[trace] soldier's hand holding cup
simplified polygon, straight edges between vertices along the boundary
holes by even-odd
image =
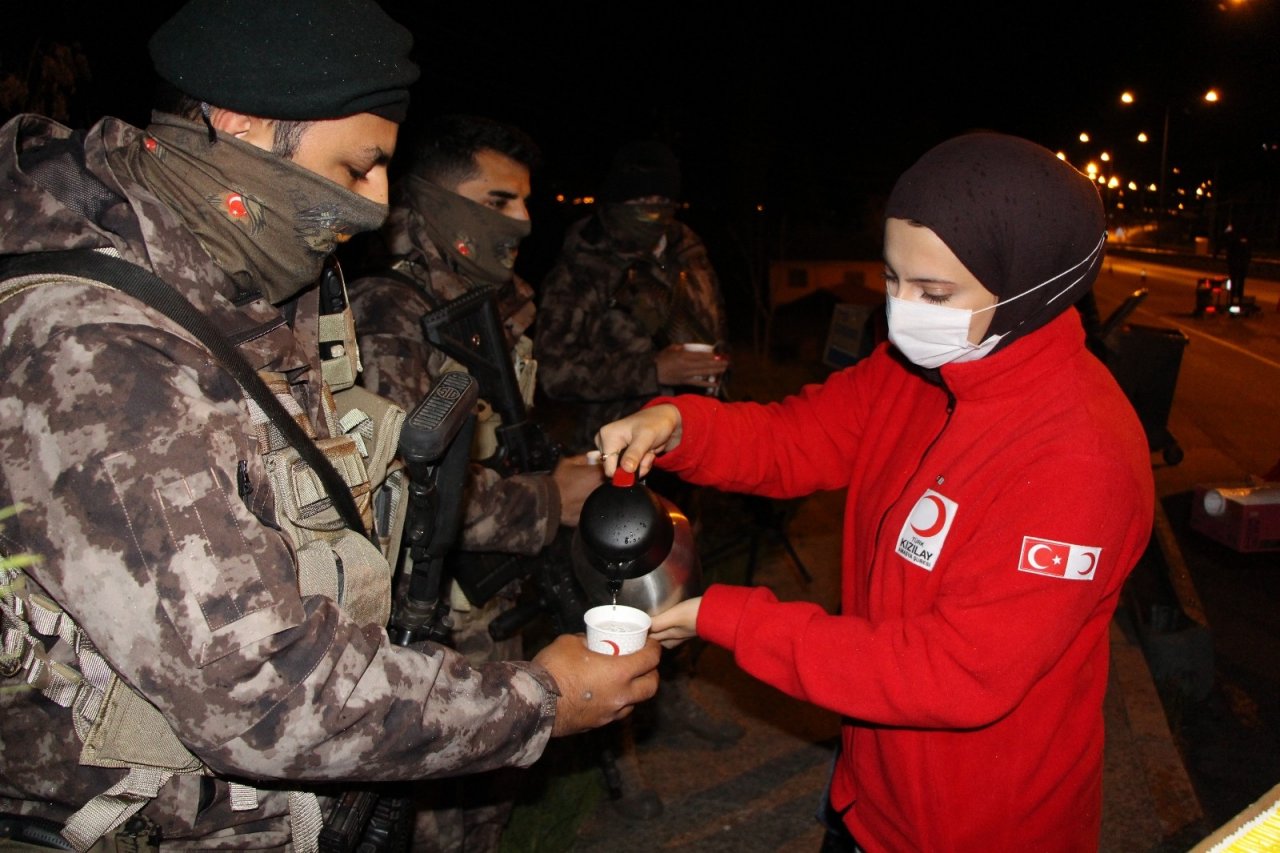
[[[659,383],[668,386],[688,386],[702,388],[712,395],[716,392],[722,375],[730,366],[728,356],[716,352],[713,344],[683,343],[671,345],[660,351],[655,358]]]

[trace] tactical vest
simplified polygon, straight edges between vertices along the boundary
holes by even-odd
[[[321,404],[330,438],[315,439],[315,430],[291,394],[285,376],[264,371],[259,374],[273,394],[330,461],[354,497],[366,530],[375,530],[377,545],[361,532],[349,529],[326,493],[325,486],[259,404],[245,395],[276,505],[276,521],[295,551],[300,595],[322,594],[334,600],[359,624],[385,627],[391,611],[391,577],[405,517],[406,476],[394,458],[405,413],[398,406],[353,384],[360,364],[349,307],[344,313],[321,316],[319,328],[323,351],[333,356],[322,360],[325,380]],[[0,677],[18,676],[53,702],[71,710],[71,723],[82,744],[81,765],[129,769],[127,776],[72,815],[62,833],[75,849],[85,852],[143,808],[175,774],[212,774],[181,742],[159,710],[119,678],[81,630],[55,601],[28,589],[26,576],[19,567],[0,568]],[[294,849],[315,852],[324,817],[314,793],[288,793]],[[102,282],[59,274],[26,276],[0,281],[0,303],[31,287],[54,282],[110,287]],[[257,792],[250,787],[230,782],[233,811],[257,808]],[[75,655],[75,668],[49,659],[45,646],[65,642]],[[329,379],[341,390],[331,394]]]

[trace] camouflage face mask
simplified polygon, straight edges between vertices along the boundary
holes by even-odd
[[[656,247],[674,218],[675,205],[668,203],[605,203],[600,210],[601,221],[610,237],[626,250],[639,251],[651,250]]]
[[[272,303],[281,303],[318,279],[325,258],[341,243],[360,232],[376,229],[385,220],[388,209],[296,164],[224,133],[211,142],[206,126],[156,112],[141,145],[123,153],[126,167],[179,215],[222,270],[235,279],[241,291],[260,291]]]
[[[415,175],[409,175],[407,185],[414,205],[423,215],[423,227],[432,243],[451,260],[458,270],[477,283],[502,284],[511,280],[520,242],[531,233],[531,223],[527,220],[514,219]]]

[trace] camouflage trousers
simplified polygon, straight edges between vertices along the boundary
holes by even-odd
[[[499,849],[502,835],[514,806],[516,788],[509,772],[496,771],[456,779],[434,780],[415,785],[414,800],[417,810],[415,817],[411,850],[417,853],[496,853]]]

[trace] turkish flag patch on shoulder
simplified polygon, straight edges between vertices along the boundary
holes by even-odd
[[[1090,580],[1095,576],[1102,548],[1025,536],[1022,543],[1018,571],[1072,580]]]

